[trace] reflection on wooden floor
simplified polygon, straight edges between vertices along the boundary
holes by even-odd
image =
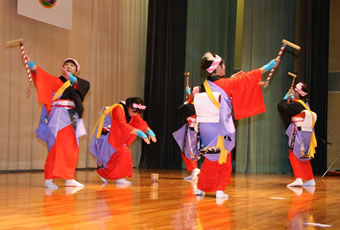
[[[179,170],[168,171],[158,170],[135,170],[131,186],[118,186],[113,182],[104,186],[94,170],[78,171],[76,177],[80,182],[86,184],[84,189],[65,187],[62,180],[55,182],[61,187],[57,190],[45,189],[43,185],[43,173],[0,173],[0,229],[238,229],[319,229],[323,227],[327,229],[340,229],[340,177],[316,177],[317,188],[298,188],[291,190],[285,186],[294,179],[291,175],[253,174],[233,174],[231,184],[225,191],[231,196],[225,201],[218,201],[213,194],[208,194],[204,197],[197,197],[193,195],[194,184],[184,181],[183,177],[188,175],[185,171]],[[159,183],[151,183],[150,173],[159,173]]]

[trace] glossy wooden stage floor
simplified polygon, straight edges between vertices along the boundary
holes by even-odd
[[[86,186],[82,189],[63,186],[62,179],[55,182],[61,187],[56,190],[47,189],[43,187],[43,172],[17,173],[0,173],[0,229],[269,229],[340,229],[340,177],[327,176],[323,179],[316,177],[317,188],[297,188],[293,191],[285,186],[294,179],[291,175],[253,174],[232,174],[232,182],[225,191],[230,195],[229,199],[224,201],[216,200],[213,194],[208,194],[204,197],[196,197],[193,193],[195,184],[184,181],[183,177],[189,175],[184,171],[178,170],[170,171],[140,170],[134,169],[134,176],[130,179],[133,183],[130,187],[118,186],[114,183],[103,185],[94,170],[82,171],[77,171],[76,178]],[[160,178],[158,183],[151,183],[150,173],[159,173]]]

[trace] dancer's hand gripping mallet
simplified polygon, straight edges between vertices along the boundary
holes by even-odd
[[[285,49],[286,45],[287,45],[297,50],[300,50],[301,48],[301,47],[295,44],[284,39],[283,38],[282,43],[283,43],[277,56],[276,59],[280,59]],[[269,82],[272,76],[274,71],[275,71],[276,67],[272,68],[265,82],[265,83],[264,87],[268,87],[269,86]]]
[[[292,76],[292,81],[290,89],[289,88],[289,93],[287,102],[289,103],[291,99],[292,94],[295,81],[295,80],[297,76],[297,75],[294,74],[290,72],[288,72],[288,75]]]

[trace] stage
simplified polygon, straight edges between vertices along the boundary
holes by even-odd
[[[78,170],[75,178],[86,186],[84,188],[64,187],[64,180],[55,180],[59,188],[55,190],[44,188],[44,172],[0,173],[0,229],[238,229],[318,229],[322,228],[331,229],[340,229],[340,182],[340,177],[332,176],[316,177],[316,187],[296,188],[292,191],[285,186],[294,180],[293,175],[261,174],[232,174],[231,183],[225,191],[229,196],[229,200],[216,200],[214,193],[209,193],[202,197],[194,196],[195,183],[188,182],[182,179],[189,174],[183,170],[148,170],[134,169],[134,176],[129,179],[133,185],[117,185],[112,181],[104,185],[94,170]],[[159,173],[159,183],[152,183],[150,177],[151,173]]]

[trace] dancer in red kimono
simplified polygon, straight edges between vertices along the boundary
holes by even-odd
[[[95,127],[94,134],[90,148],[90,152],[97,158],[97,163],[98,167],[97,172],[104,183],[107,183],[107,179],[116,180],[116,183],[130,184],[132,183],[124,178],[126,177],[132,177],[132,161],[130,151],[128,147],[134,140],[138,136],[143,139],[145,143],[150,144],[150,140],[154,142],[157,141],[155,133],[151,130],[146,122],[142,119],[141,114],[146,108],[142,99],[137,97],[133,97],[114,105],[104,108],[98,121]]]
[[[86,132],[82,118],[84,109],[83,106],[83,100],[88,91],[90,86],[89,82],[75,75],[80,69],[80,65],[75,59],[69,58],[65,59],[62,66],[62,76],[58,77],[51,75],[43,70],[38,66],[28,57],[28,65],[31,70],[38,97],[38,102],[44,104],[41,115],[39,126],[36,133],[39,138],[48,144],[48,154],[45,165],[45,187],[55,189],[59,187],[53,183],[52,179],[61,178],[66,180],[66,186],[84,186],[75,180],[74,176],[78,160],[79,150],[79,137],[85,135]]]
[[[279,60],[277,59],[271,61],[262,67],[248,72],[240,72],[229,78],[222,78],[225,74],[225,67],[223,59],[216,54],[207,51],[201,59],[201,68],[208,72],[208,76],[202,87],[201,92],[195,96],[194,102],[199,128],[201,147],[201,152],[205,153],[205,159],[201,167],[200,176],[198,180],[198,188],[195,195],[203,195],[207,192],[216,192],[216,198],[228,199],[228,195],[223,192],[229,183],[232,170],[232,160],[231,152],[235,145],[235,129],[232,116],[232,112],[236,120],[256,115],[260,113],[265,112],[265,108],[261,86],[262,82],[262,74],[270,70],[279,64]]]

